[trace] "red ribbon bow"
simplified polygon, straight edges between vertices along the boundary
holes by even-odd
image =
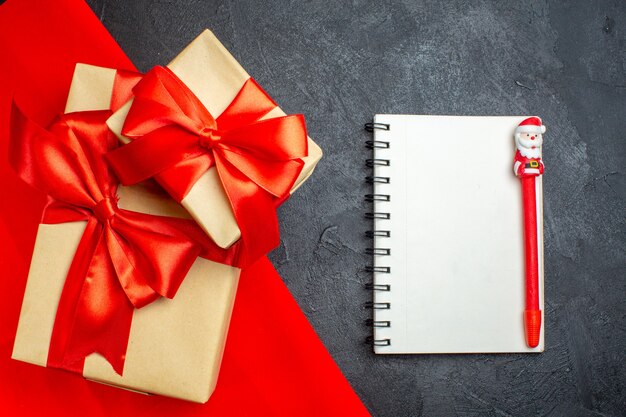
[[[205,238],[193,221],[142,214],[118,208],[116,194],[117,183],[105,163],[103,155],[117,146],[117,139],[108,132],[105,122],[111,111],[85,112],[69,114],[59,117],[47,131],[30,120],[14,105],[12,112],[9,156],[12,166],[23,180],[48,194],[48,201],[42,222],[51,224],[87,220],[86,227],[68,273],[58,308],[49,351],[48,365],[81,372],[85,357],[94,352],[102,354],[111,364],[117,373],[122,374],[134,308],[141,308],[161,296],[173,298],[201,249],[206,254],[214,250],[218,257],[223,255],[219,248],[212,247],[205,241],[200,244],[198,236]]]
[[[242,235],[243,248],[238,248],[241,263],[247,263],[264,254],[278,245],[279,237],[275,206],[287,197],[304,165],[302,159],[308,154],[306,129],[302,115],[293,115],[262,120],[276,105],[252,79],[248,79],[234,100],[219,117],[215,119],[188,87],[169,68],[155,67],[132,89],[135,97],[121,133],[132,140],[128,145],[123,146],[108,154],[107,159],[123,184],[132,184],[154,177],[176,201],[181,201],[200,177],[211,167],[215,166],[231,205]]]

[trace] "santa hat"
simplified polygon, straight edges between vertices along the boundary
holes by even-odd
[[[541,118],[534,116],[526,119],[521,122],[516,128],[515,132],[516,134],[523,133],[533,133],[537,134],[541,133],[542,134],[546,132],[546,127],[542,123]]]

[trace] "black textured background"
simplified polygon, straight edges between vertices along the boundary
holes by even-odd
[[[374,416],[626,416],[626,132],[626,3],[622,1],[344,1],[157,1],[89,0],[92,9],[140,69],[166,63],[205,27],[210,28],[241,63],[287,112],[306,113],[310,134],[325,149],[325,157],[310,180],[280,211],[283,244],[270,257],[335,360]],[[364,183],[367,134],[361,128],[375,112],[470,115],[540,114],[548,128],[544,150],[545,176],[546,353],[539,355],[460,355],[376,357],[362,341],[370,332],[362,323],[369,313],[361,307],[371,296],[362,286],[371,278],[361,270],[368,260],[363,253],[369,243],[362,235],[370,226],[362,214],[367,208],[361,197],[370,190]]]

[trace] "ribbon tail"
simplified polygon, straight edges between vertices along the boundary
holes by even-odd
[[[47,144],[54,142],[53,135],[38,125],[22,112],[15,101],[13,101],[11,110],[10,133],[10,137],[8,153],[9,161],[13,169],[20,178],[30,185],[43,191],[47,191],[42,187],[41,172],[37,168],[36,162],[41,156],[41,152],[38,152],[42,142]]]
[[[113,90],[110,103],[110,109],[114,112],[116,111],[132,98],[132,88],[141,80],[142,76],[140,73],[132,71],[121,70],[117,69],[115,77]]]
[[[64,358],[71,338],[73,325],[79,298],[87,271],[93,254],[98,243],[97,233],[101,233],[101,226],[94,220],[89,220],[78,246],[74,257],[69,269],[58,306],[49,348],[47,363],[48,367],[62,368],[82,374],[83,362],[80,358],[68,367]]]
[[[226,161],[220,161],[216,166],[240,229],[242,248],[238,262],[243,268],[261,256],[269,252],[280,244],[279,231],[279,225],[272,195],[259,189],[259,186]]]
[[[48,359],[48,365],[81,373],[85,358],[93,353],[99,353],[110,363],[116,373],[122,375],[123,371],[133,312],[133,307],[115,277],[115,270],[107,250],[102,226],[92,219],[88,224],[69,272],[58,309]],[[90,257],[80,252],[84,250],[94,254]]]

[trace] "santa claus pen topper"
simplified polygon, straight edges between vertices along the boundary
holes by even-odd
[[[514,160],[514,174],[520,178],[522,186],[525,250],[526,290],[526,296],[524,318],[526,340],[529,347],[534,348],[538,346],[541,332],[542,313],[539,306],[538,232],[537,225],[537,210],[536,177],[543,174],[544,166],[541,157],[542,135],[547,130],[539,117],[529,117],[521,122],[517,127],[515,133],[516,150]]]

